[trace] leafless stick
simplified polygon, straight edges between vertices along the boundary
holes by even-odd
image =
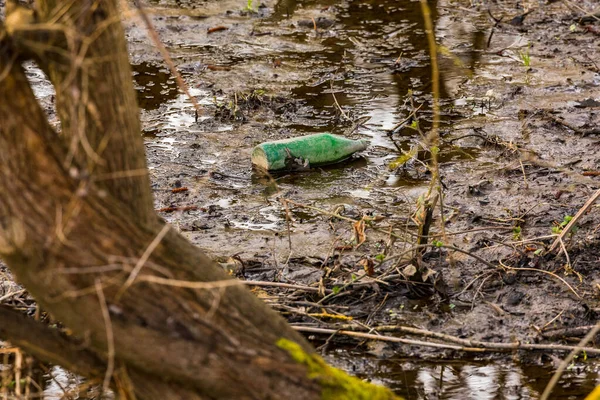
[[[7,360],[8,354],[14,354],[15,358],[14,364],[14,368],[15,390],[15,395],[20,399],[21,392],[20,381],[21,377],[22,361],[23,355],[21,349],[18,347],[10,347],[8,348],[0,348],[0,354],[5,354],[5,360]],[[9,380],[10,383],[10,377]]]
[[[455,295],[458,296],[459,296],[466,292],[477,280],[481,278],[490,274],[492,274],[495,272],[488,272],[477,275],[469,282],[460,292]]]
[[[594,325],[589,325],[585,326],[580,326],[564,328],[550,330],[542,332],[542,336],[547,339],[554,339],[566,337],[576,337],[585,336],[590,330],[594,328]],[[556,317],[559,317],[565,310],[564,310]],[[543,330],[548,324],[541,328]]]
[[[96,277],[95,284],[96,290],[102,313],[106,330],[107,346],[108,357],[107,364],[107,368],[102,387],[102,393],[106,393],[108,391],[114,370],[115,354],[114,341],[114,337],[111,320],[103,290],[101,280]]]
[[[600,21],[600,18],[594,14],[596,12],[594,11],[590,12],[568,0],[563,0],[566,5],[570,7],[572,7],[586,14],[585,15],[593,18],[598,21]]]
[[[596,201],[600,196],[600,188],[592,195],[576,214],[560,233],[548,251],[551,252],[555,250],[560,244],[560,243],[573,227],[589,209]]]
[[[225,287],[221,287],[214,296],[215,296],[210,307],[210,308],[206,314],[205,319],[208,321],[212,320],[221,302],[222,297],[226,289]]]
[[[560,241],[560,245],[562,250],[565,255],[566,260],[567,264],[567,266],[571,267],[570,258],[568,252],[564,243],[561,239]]]
[[[391,134],[401,127],[417,114],[416,113],[422,108],[424,104],[420,104],[417,108],[413,108],[407,117],[398,123],[393,127],[386,132],[389,134]]]
[[[338,295],[341,295],[345,290],[347,288],[351,286],[359,281],[363,278],[367,276],[366,274],[362,275],[355,279],[348,282],[339,288],[336,292],[333,291],[322,298],[316,303],[321,304],[322,304],[326,301]]]
[[[119,299],[128,288],[132,285],[140,271],[153,252],[160,243],[170,229],[170,224],[165,224],[162,229],[146,249],[131,272],[128,278],[121,288],[117,294],[116,298]]]
[[[287,200],[282,198],[281,201],[283,204],[285,209],[286,215],[286,223],[288,240],[289,250],[288,263],[292,253],[291,226],[291,215]]]
[[[345,330],[341,330],[322,328],[299,326],[292,326],[292,328],[298,331],[303,332],[327,334],[335,334],[356,337],[364,339],[369,339],[400,343],[419,346],[439,348],[444,349],[461,350],[465,351],[482,352],[485,350],[483,349],[469,348],[457,345],[439,343],[420,341],[419,340],[405,339],[396,337],[372,334],[361,332],[356,332]]]
[[[150,19],[144,9],[143,3],[139,0],[135,0],[134,4],[138,10],[139,14],[147,28],[150,36],[155,45],[158,49],[169,68],[170,72],[175,78],[179,87],[181,88],[191,101],[197,113],[200,114],[201,110],[200,106],[196,99],[191,94],[188,87],[173,62],[168,51],[160,39],[160,38]]]
[[[15,394],[18,399],[21,395],[21,375],[22,369],[23,355],[22,351],[19,349],[15,354],[14,371],[15,369]]]
[[[560,317],[566,310],[567,309],[564,309],[554,317],[542,327],[540,331],[542,331],[547,327],[550,325]]]
[[[582,298],[574,289],[571,285],[562,278],[556,274],[549,271],[544,270],[535,268],[525,268],[527,267],[520,268],[512,267],[504,265],[502,265],[504,269],[505,268],[510,270],[521,271],[530,271],[539,272],[552,276],[557,279],[561,281],[564,285],[566,285],[571,292],[579,299],[583,299]]]
[[[561,363],[549,382],[541,396],[539,400],[547,400],[550,394],[555,386],[558,382],[562,374],[576,354],[583,350],[587,352],[584,348],[589,341],[593,339],[600,330],[600,322],[598,322],[578,344],[568,355]]]
[[[351,121],[351,119],[345,112],[340,105],[337,99],[333,90],[333,78],[330,82],[331,92],[332,95],[336,105],[342,116],[345,120]]]
[[[564,351],[571,351],[575,349],[579,351],[585,351],[589,354],[600,354],[600,349],[591,347],[578,347],[565,345],[547,344],[533,344],[517,342],[511,343],[484,342],[478,341],[459,345],[453,344],[429,342],[424,341],[400,338],[392,336],[380,335],[344,330],[303,326],[291,325],[296,330],[302,332],[329,334],[335,333],[341,335],[366,339],[394,342],[417,346],[429,347],[481,353],[486,352],[502,352],[514,350]],[[424,331],[439,339],[458,342],[465,340],[451,336],[432,332]]]
[[[519,161],[522,173],[523,173],[524,185],[525,189],[529,188],[527,180],[526,171],[525,171],[523,163],[521,159],[519,159]]]
[[[277,282],[259,281],[244,281],[236,279],[228,279],[210,282],[185,281],[158,277],[153,275],[139,275],[137,281],[138,282],[146,282],[159,284],[169,286],[193,289],[217,289],[241,285],[264,287],[276,287],[300,290],[310,292],[318,292],[318,288],[314,287]],[[326,289],[326,293],[333,293],[331,289]]]
[[[546,111],[543,115],[547,117],[557,123],[581,135],[586,136],[594,134],[597,134],[600,130],[596,128],[588,129],[583,129],[576,126],[564,120],[553,115]]]

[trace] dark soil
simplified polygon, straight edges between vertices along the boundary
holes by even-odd
[[[326,299],[314,292],[263,286],[254,291],[299,326],[330,328],[353,325],[356,330],[383,325],[405,325],[475,340],[510,343],[576,343],[587,331],[599,316],[600,271],[599,213],[595,207],[578,222],[578,231],[567,240],[568,257],[546,252],[565,217],[574,215],[599,186],[600,66],[600,20],[580,18],[598,5],[592,0],[546,4],[537,1],[493,3],[430,1],[440,53],[442,121],[440,154],[446,238],[436,237],[443,245],[458,247],[471,255],[440,248],[427,248],[417,266],[433,273],[425,282],[410,282],[407,266],[417,263],[406,250],[415,245],[417,201],[430,188],[429,152],[417,151],[412,161],[393,169],[389,168],[403,153],[422,145],[423,139],[408,123],[390,132],[415,109],[422,131],[432,127],[431,70],[420,2],[389,0],[322,1],[266,0],[246,11],[246,1],[160,1],[151,1],[150,13],[158,32],[203,110],[198,116],[179,88],[138,20],[129,20],[127,31],[158,211],[190,240],[243,279],[286,283],[333,291],[336,295]],[[546,352],[474,353],[315,334],[312,338],[332,362],[364,377],[381,381],[411,399],[538,398],[558,361],[567,354]],[[260,142],[326,131],[372,141],[368,150],[343,164],[268,177],[251,170],[250,151]],[[551,398],[580,398],[597,384],[596,364],[580,358]],[[356,228],[348,219],[366,221],[366,241],[357,247]],[[53,92],[30,70],[41,99],[47,103]],[[430,235],[440,234],[441,213],[437,207]]]

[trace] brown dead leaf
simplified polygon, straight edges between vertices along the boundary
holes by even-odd
[[[366,241],[365,227],[366,227],[364,219],[361,219],[353,224],[354,231],[355,235],[356,247],[357,248],[361,245]]]
[[[362,266],[368,276],[371,277],[375,275],[374,266],[374,262],[369,258],[364,258],[357,263],[361,266]]]
[[[433,270],[429,268],[425,268],[425,269],[422,274],[422,278],[423,282],[426,282],[430,276],[432,276],[436,274],[436,271]]]
[[[411,264],[409,264],[403,269],[402,274],[407,278],[409,278],[415,275],[417,271],[417,270],[415,266]]]

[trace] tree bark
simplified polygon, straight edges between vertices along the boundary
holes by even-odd
[[[0,187],[0,254],[17,278],[45,309],[71,329],[83,344],[87,363],[79,365],[76,352],[64,351],[62,364],[81,374],[97,378],[108,369],[116,392],[125,398],[162,399],[322,399],[328,377],[311,375],[311,369],[289,350],[277,345],[283,339],[298,344],[301,352],[312,358],[313,348],[279,316],[246,289],[238,285],[202,253],[158,218],[154,211],[137,108],[124,36],[115,0],[39,0],[34,11],[14,6],[9,8],[4,26],[0,26]],[[25,76],[21,61],[33,58],[47,74],[56,89],[56,104],[62,130],[58,132],[51,128]],[[177,287],[177,280],[212,283],[199,290]],[[35,353],[35,344],[24,340],[19,344]],[[60,343],[48,347],[48,353],[60,352]],[[45,357],[48,361],[61,362],[57,355]],[[0,330],[11,341],[11,330]],[[0,311],[0,326],[8,316]]]

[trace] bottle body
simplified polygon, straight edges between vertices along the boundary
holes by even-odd
[[[353,140],[328,133],[322,133],[293,138],[262,143],[254,148],[252,154],[252,163],[262,169],[270,171],[292,169],[296,166],[303,167],[309,167],[337,163],[349,157],[354,153],[366,149],[368,145],[367,140]]]

